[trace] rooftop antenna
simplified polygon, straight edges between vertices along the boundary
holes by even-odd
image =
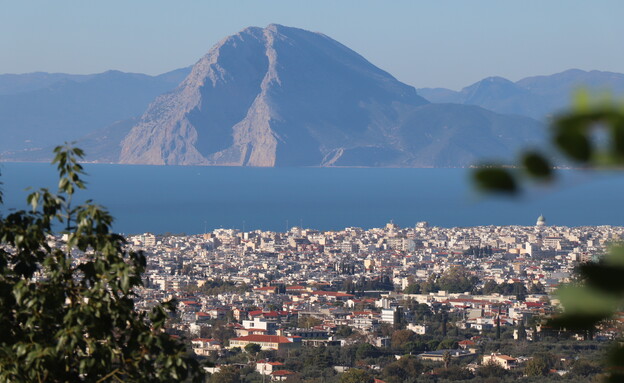
[[[243,220],[243,232],[245,232],[245,220]]]
[[[286,228],[285,233],[288,232],[289,226],[289,222],[290,221],[286,220]]]

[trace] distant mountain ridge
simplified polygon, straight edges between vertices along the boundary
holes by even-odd
[[[509,156],[517,146],[542,139],[543,127],[534,120],[500,116],[477,107],[432,105],[417,94],[414,88],[400,82],[345,46],[322,34],[273,24],[265,28],[250,27],[221,41],[193,67],[191,74],[176,90],[157,99],[123,141],[120,159],[122,163],[153,164],[252,166],[467,166],[476,159],[489,154]],[[480,143],[471,143],[471,138],[481,138]]]
[[[610,91],[616,96],[624,96],[624,74],[594,70],[590,71],[585,71],[577,69],[571,69],[563,72],[547,76],[538,76],[528,77],[515,82],[499,77],[489,77],[464,88],[459,92],[443,88],[420,88],[417,92],[431,102],[442,103],[455,103],[480,106],[498,113],[520,115],[543,120],[564,109],[570,105],[574,95],[574,91],[580,88],[586,88],[591,91]]]
[[[566,104],[571,90],[580,83],[595,88],[608,84],[617,92],[624,91],[624,75],[609,72],[570,70],[555,75],[530,77],[514,83],[501,77],[486,78],[458,92],[443,88],[418,90],[399,81],[344,45],[320,33],[273,24],[265,28],[250,27],[219,42],[193,66],[154,76],[113,71],[92,75],[46,74],[0,75],[0,160],[27,161],[48,161],[51,155],[51,147],[64,141],[78,140],[92,162],[140,164],[253,166],[466,167],[485,159],[509,160],[519,148],[542,145],[545,141],[545,119]]]
[[[8,152],[18,153],[22,151],[28,152],[51,144],[74,140],[115,123],[141,114],[155,97],[176,87],[187,74],[190,69],[185,68],[157,76],[109,71],[100,74],[86,75],[46,74],[40,73],[20,75],[0,75],[0,89],[14,93],[0,95],[0,124],[2,135],[0,142],[0,153],[5,157]]]

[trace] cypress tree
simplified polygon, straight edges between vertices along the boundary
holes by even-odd
[[[527,335],[526,330],[524,324],[525,323],[521,320],[518,325],[517,334],[517,339],[523,341],[527,339]]]

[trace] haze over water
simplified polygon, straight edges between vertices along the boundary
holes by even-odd
[[[88,190],[80,193],[80,198],[89,198],[108,208],[115,218],[114,230],[126,234],[147,232],[195,234],[221,227],[251,230],[257,229],[283,231],[292,226],[301,226],[323,230],[335,230],[353,226],[365,228],[380,227],[391,220],[402,226],[411,226],[420,221],[428,221],[431,225],[447,227],[489,225],[533,225],[540,214],[545,216],[549,225],[581,226],[590,225],[624,225],[624,215],[621,208],[624,174],[593,174],[576,171],[565,171],[560,182],[550,187],[532,189],[518,200],[479,195],[470,182],[468,169],[312,168],[265,168],[97,165],[86,165]],[[49,187],[56,191],[56,172],[51,165],[39,163],[5,163],[0,165],[2,186],[5,197],[5,215],[8,208],[26,208],[26,187]]]

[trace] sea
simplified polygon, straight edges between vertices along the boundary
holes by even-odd
[[[393,222],[402,227],[410,227],[424,220],[432,226],[457,227],[492,225],[534,225],[539,215],[544,215],[548,225],[573,226],[624,225],[624,172],[604,172],[573,170],[558,170],[558,180],[548,185],[529,184],[521,195],[513,198],[478,193],[471,179],[472,169],[329,168],[274,168],[157,166],[85,164],[87,189],[76,194],[77,201],[90,199],[108,209],[115,218],[113,230],[125,234],[150,233],[161,234],[199,234],[219,228],[230,228],[248,231],[257,230],[286,231],[294,226],[324,230],[338,230],[348,227],[375,228]],[[5,215],[16,209],[27,209],[26,198],[29,191],[43,187],[56,190],[59,179],[55,167],[42,163],[1,163],[0,168],[4,205],[0,207],[0,214]]]

